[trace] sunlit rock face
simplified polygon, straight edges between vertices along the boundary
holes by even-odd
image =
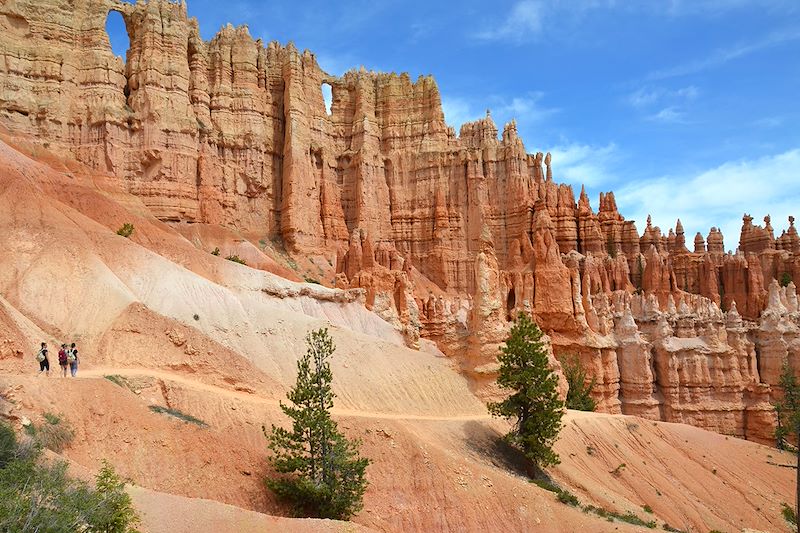
[[[784,360],[800,366],[797,294],[792,280],[800,280],[800,241],[792,219],[777,239],[768,216],[761,227],[745,214],[737,253],[726,253],[719,229],[695,236],[689,250],[680,220],[666,235],[648,219],[643,234],[619,213],[613,193],[601,194],[597,213],[586,194],[556,182],[550,154],[528,154],[512,121],[499,132],[490,115],[462,126],[458,134],[445,124],[437,85],[432,78],[352,70],[340,78],[324,73],[311,52],[252,39],[246,27],[224,27],[211,41],[202,41],[196,20],[188,18],[185,4],[156,0],[131,4],[113,0],[20,0],[0,4],[0,116],[6,127],[120,179],[161,221],[226,225],[250,240],[279,242],[291,256],[325,258],[320,269],[337,287],[366,289],[366,305],[400,330],[411,347],[428,338],[472,376],[480,393],[491,398],[496,354],[518,312],[531,313],[551,339],[554,368],[567,358],[577,357],[597,381],[595,392],[601,410],[681,422],[768,442],[773,422],[770,401]],[[113,56],[104,26],[110,11],[122,13],[131,41],[126,59]],[[331,113],[326,112],[321,85],[332,86]]]

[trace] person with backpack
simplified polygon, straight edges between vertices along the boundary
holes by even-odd
[[[61,371],[62,377],[66,377],[67,373],[68,356],[67,353],[67,344],[62,344],[60,349],[58,353],[59,366]]]
[[[75,343],[72,343],[70,347],[67,350],[67,360],[69,364],[71,376],[74,378],[76,376],[78,368],[78,351]]]
[[[44,341],[43,343],[42,341],[40,350],[37,353],[36,358],[40,365],[40,374],[44,371],[49,378],[50,365],[49,364],[47,345]]]

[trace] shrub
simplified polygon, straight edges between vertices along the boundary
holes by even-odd
[[[626,464],[625,463],[621,463],[613,470],[609,472],[613,475],[617,476],[621,475],[623,470],[626,466]]]
[[[783,516],[786,521],[795,526],[797,525],[797,516],[794,509],[786,503],[782,503],[781,507],[782,507],[781,511]]]
[[[644,505],[643,507],[643,511],[647,513],[652,514],[653,512],[652,508],[648,505]]]
[[[566,359],[563,365],[564,374],[569,386],[566,402],[566,408],[584,411],[595,411],[596,407],[596,403],[591,394],[596,384],[596,378],[587,379],[587,374],[583,366],[577,356]]]
[[[314,278],[309,277],[304,275],[303,277],[305,282],[315,284],[321,284],[319,280]]]
[[[148,408],[155,413],[164,414],[177,418],[185,422],[194,424],[200,427],[208,427],[208,424],[201,420],[191,415],[187,414],[175,409],[154,405],[152,405]]]
[[[135,229],[133,225],[129,223],[124,223],[122,227],[118,229],[117,234],[126,238],[128,238],[133,234],[134,230]]]
[[[110,466],[106,464],[98,475],[96,489],[67,475],[67,464],[61,461],[44,463],[39,461],[39,448],[26,448],[26,443],[17,443],[12,429],[0,422],[0,437],[5,458],[13,457],[0,467],[0,531],[29,532],[68,532],[79,531],[87,533],[136,533],[132,526],[139,520],[124,489],[124,483],[117,478]]]
[[[246,266],[247,264],[245,260],[240,258],[238,255],[230,255],[225,258],[229,261],[231,261]]]
[[[557,498],[559,502],[575,507],[579,507],[579,501],[577,497],[571,493],[563,489],[559,491]]]
[[[52,451],[59,453],[69,446],[74,438],[74,431],[69,422],[63,419],[62,415],[55,415],[51,413],[44,413],[43,415],[45,422],[41,424],[32,424],[26,427],[26,431],[39,445]]]
[[[195,314],[194,313],[193,318],[195,321],[199,321],[200,319],[200,318],[199,314]]]
[[[210,253],[215,256],[219,256],[221,252],[220,251],[219,247],[215,247],[215,249]]]
[[[791,274],[787,272],[783,272],[780,277],[779,282],[782,287],[786,287],[787,286],[792,282],[792,278]]]
[[[10,462],[15,459],[17,447],[17,442],[15,433],[12,428],[4,424],[0,424],[0,469],[4,468]]]

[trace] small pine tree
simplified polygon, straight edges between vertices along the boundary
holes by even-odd
[[[587,379],[587,374],[583,366],[577,356],[573,356],[563,363],[564,374],[569,386],[568,393],[566,399],[566,408],[584,411],[595,411],[596,407],[596,403],[591,394],[596,384],[596,378]]]
[[[776,438],[781,448],[787,436],[792,435],[800,448],[800,384],[787,360],[783,365],[779,383],[783,391],[783,399],[775,404],[776,413],[778,417],[778,427],[776,431]],[[796,489],[795,513],[800,507],[800,454],[798,454]],[[797,530],[800,531],[800,525]]]
[[[790,273],[788,272],[783,272],[780,277],[779,282],[779,283],[781,287],[785,287],[789,285],[792,281],[792,277]]]
[[[512,391],[505,401],[489,404],[489,410],[494,415],[514,420],[514,427],[504,438],[508,443],[521,449],[527,458],[538,468],[558,464],[559,459],[552,447],[560,430],[564,404],[559,398],[557,388],[558,380],[556,375],[550,368],[542,331],[525,314],[521,313],[498,357],[500,368],[497,382],[500,387]]]
[[[140,521],[134,507],[130,496],[125,490],[126,482],[119,477],[109,463],[104,460],[103,465],[95,478],[96,488],[95,492],[98,503],[91,521],[92,525],[89,530],[100,533],[138,533],[133,526]]]
[[[311,332],[306,338],[308,348],[306,354],[297,362],[298,372],[296,383],[287,396],[292,405],[281,404],[281,409],[292,421],[292,428],[288,430],[273,425],[270,433],[264,432],[269,442],[268,447],[273,453],[271,463],[277,472],[294,476],[267,480],[266,485],[280,498],[290,501],[299,515],[323,518],[347,519],[362,509],[362,501],[367,485],[365,472],[370,460],[358,456],[359,441],[349,441],[338,429],[330,414],[335,396],[331,389],[332,374],[328,358],[336,348],[325,328]]]

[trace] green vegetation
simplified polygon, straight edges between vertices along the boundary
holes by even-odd
[[[132,391],[134,388],[128,379],[122,376],[118,375],[104,375],[104,378],[109,381],[120,387],[125,388]]]
[[[33,438],[36,443],[42,447],[58,453],[65,450],[74,438],[74,431],[68,421],[64,420],[62,415],[57,415],[47,412],[42,415],[45,420],[42,424],[31,424],[25,428],[26,433]]]
[[[208,424],[201,420],[195,417],[175,409],[154,405],[152,405],[148,408],[155,413],[164,414],[177,418],[185,422],[194,424],[200,427],[208,427]]]
[[[666,523],[663,525],[663,529],[666,531],[674,533],[683,533],[683,530],[678,529],[673,527]]]
[[[586,371],[577,356],[572,356],[563,363],[564,374],[569,386],[566,402],[566,408],[584,411],[595,411],[596,407],[596,403],[591,394],[596,384],[596,378],[588,379]]]
[[[787,522],[794,526],[797,526],[797,516],[794,510],[787,503],[782,503],[782,509],[781,511],[784,518]]]
[[[299,516],[339,519],[348,519],[363,507],[362,499],[367,487],[365,471],[370,461],[358,455],[359,441],[348,440],[338,429],[330,414],[335,396],[330,385],[333,377],[328,359],[336,349],[326,328],[311,332],[306,338],[307,351],[297,364],[298,373],[295,385],[287,395],[291,405],[281,404],[281,409],[292,422],[291,430],[273,426],[270,432],[263,428],[271,453],[270,461],[276,472],[290,476],[266,480],[266,484],[279,498],[290,502]]]
[[[117,234],[126,238],[128,238],[133,234],[134,230],[135,229],[133,225],[129,223],[124,223],[122,227],[118,229]]]
[[[792,281],[792,277],[790,273],[787,272],[783,272],[780,277],[779,282],[781,286],[781,287],[785,287],[789,285]]]
[[[654,520],[646,521],[631,512],[627,512],[623,514],[611,511],[591,505],[586,505],[582,508],[584,512],[593,513],[610,521],[618,520],[624,522],[634,525],[645,527],[652,529],[656,528],[657,524]]]
[[[13,430],[0,422],[0,531],[26,532],[67,532],[78,531],[88,533],[136,533],[134,527],[138,520],[130,498],[124,490],[125,483],[117,476],[109,465],[105,464],[97,476],[95,488],[67,476],[67,464],[63,462],[40,462],[41,446],[30,442],[18,443]]]
[[[621,463],[613,470],[609,472],[614,476],[618,476],[622,474],[622,472],[626,466],[626,464],[625,463]]]
[[[215,247],[215,249],[210,253],[215,256],[219,256],[221,252],[220,251],[219,247]]]
[[[230,255],[225,258],[229,261],[231,261],[246,266],[247,264],[245,260],[240,258],[238,255]]]
[[[580,503],[577,497],[565,489],[559,487],[548,478],[537,477],[530,480],[541,488],[548,491],[555,493],[559,502],[575,507],[579,507]]]
[[[644,512],[651,514],[653,514],[653,512],[652,508],[648,505],[644,505],[642,509],[643,509]]]
[[[310,283],[317,284],[321,284],[319,280],[305,275],[304,274],[303,278],[305,282]]]
[[[498,357],[500,367],[497,382],[500,388],[512,391],[506,400],[488,405],[491,414],[513,420],[514,427],[504,438],[508,443],[520,449],[536,468],[559,463],[559,459],[552,447],[561,428],[561,419],[564,413],[563,402],[559,399],[557,388],[558,378],[550,368],[542,331],[525,314],[521,313],[509,336]]]
[[[783,449],[786,445],[786,438],[792,436],[800,449],[800,385],[794,371],[787,360],[783,365],[780,377],[779,384],[783,391],[783,398],[774,404],[777,416],[777,424],[775,433],[778,448]],[[793,523],[797,525],[797,511],[800,506],[800,452],[797,457],[797,486],[795,506],[794,510],[785,503],[782,511],[785,518],[790,521],[790,516],[794,519]]]

